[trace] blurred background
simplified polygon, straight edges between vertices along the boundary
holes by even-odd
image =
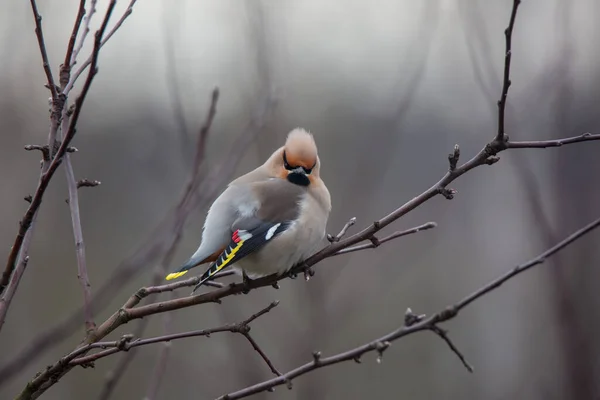
[[[77,178],[98,179],[103,185],[78,191],[92,292],[104,294],[96,309],[96,323],[102,322],[138,288],[150,284],[174,235],[162,227],[180,198],[190,174],[197,134],[208,109],[212,87],[218,86],[222,93],[209,139],[203,175],[218,166],[231,166],[212,191],[202,187],[168,268],[174,268],[197,248],[207,207],[229,179],[259,165],[280,144],[291,129],[300,126],[314,132],[322,161],[322,175],[332,194],[333,207],[328,230],[335,235],[350,217],[358,218],[353,233],[403,204],[435,183],[448,169],[447,155],[458,142],[464,160],[474,155],[496,132],[506,26],[512,4],[509,0],[337,1],[180,1],[139,0],[132,14],[101,52],[98,74],[88,95],[73,144],[81,151],[71,156]],[[387,243],[379,248],[328,259],[318,265],[312,280],[284,280],[279,291],[269,288],[169,314],[168,329],[172,332],[207,328],[244,319],[277,298],[282,304],[252,325],[252,333],[281,372],[310,361],[312,350],[331,355],[377,338],[402,324],[405,309],[431,314],[455,302],[518,263],[525,261],[598,216],[600,144],[594,142],[544,150],[515,150],[501,154],[499,164],[474,170],[451,185],[459,192],[451,202],[439,196],[385,229],[387,233],[435,220],[438,228]],[[424,399],[597,399],[600,394],[600,317],[598,232],[473,304],[445,327],[476,370],[470,375],[439,338],[423,333],[396,341],[378,365],[372,353],[361,364],[345,363],[294,379],[294,388],[256,395],[256,399],[364,399],[374,397]],[[507,132],[512,140],[541,140],[600,131],[600,50],[598,46],[600,2],[593,0],[528,0],[520,6],[513,38],[512,82],[507,109]],[[13,361],[13,373],[0,384],[0,398],[13,398],[33,375],[72,349],[84,336],[83,318],[75,315],[75,325],[63,322],[82,306],[63,168],[50,185],[39,215],[27,269],[0,337],[0,370]],[[5,259],[27,205],[22,198],[34,191],[39,174],[39,153],[23,152],[23,145],[45,143],[48,129],[48,96],[29,2],[9,0],[0,5],[0,224],[0,258]],[[172,342],[156,398],[213,398],[272,377],[270,371],[241,335],[227,333]],[[94,369],[77,368],[44,394],[45,399],[105,399],[107,377],[119,375],[111,399],[143,399],[157,382],[156,365],[164,346],[159,344],[98,360]],[[56,77],[74,21],[78,0],[38,1],[50,60]],[[164,314],[125,325],[107,339],[136,331],[146,337],[164,334]],[[48,350],[30,355],[24,351],[47,332],[54,332]],[[236,142],[253,133],[241,159],[231,159]],[[97,29],[108,1],[100,0],[92,28]],[[112,23],[124,12],[128,2],[119,0]],[[91,34],[79,60],[87,58],[93,41]]]

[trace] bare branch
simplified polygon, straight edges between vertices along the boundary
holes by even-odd
[[[91,303],[91,286],[88,275],[85,251],[85,247],[79,207],[78,190],[80,186],[79,182],[76,182],[74,173],[70,158],[70,154],[66,153],[64,156],[65,164],[65,171],[69,195],[68,202],[70,210],[73,233],[75,242],[77,263],[77,273],[78,279],[82,288],[84,302],[83,302],[85,326],[88,335],[95,330],[96,326],[93,319],[93,315]],[[66,117],[63,121],[67,121]]]
[[[554,140],[536,141],[511,141],[507,142],[507,147],[511,149],[525,149],[536,148],[559,147],[569,144],[600,140],[600,134],[585,133],[578,136]]]
[[[575,232],[551,248],[545,251],[536,257],[510,270],[505,274],[487,284],[455,304],[427,318],[422,317],[412,324],[406,323],[402,326],[380,338],[350,350],[328,357],[319,356],[317,362],[313,355],[313,360],[280,376],[220,397],[219,400],[233,400],[247,397],[254,394],[269,390],[281,385],[288,385],[295,378],[317,369],[347,361],[353,361],[360,362],[361,356],[370,352],[378,352],[380,356],[390,343],[403,337],[420,331],[431,330],[443,339],[460,359],[468,370],[472,369],[462,354],[448,338],[445,332],[441,335],[442,331],[438,324],[455,318],[461,310],[478,298],[492,291],[500,286],[506,281],[536,265],[542,264],[545,260],[600,226],[600,218]]]
[[[273,373],[277,376],[281,376],[281,374],[275,367],[272,362],[249,333],[249,329],[248,331],[245,331],[241,332],[243,335],[249,342],[252,346],[256,352],[258,352],[261,357],[265,362]]]
[[[86,15],[84,11],[84,25],[83,32],[78,43],[72,53],[70,61],[70,68],[72,69],[76,62],[78,56],[84,44],[88,34],[90,30],[90,23],[92,18],[96,11],[96,6],[97,0],[91,0],[90,8]]]
[[[14,274],[4,296],[0,300],[0,330],[1,330],[5,322],[7,311],[9,307],[19,282],[23,274],[29,260],[29,256],[24,256],[20,261],[15,269]],[[26,241],[30,240],[31,236],[30,235],[26,237]]]
[[[355,224],[356,222],[356,217],[352,217],[344,226],[339,233],[335,236],[333,236],[329,234],[327,234],[327,238],[330,243],[337,242],[343,238],[347,232],[349,228]]]
[[[340,255],[362,250],[375,248],[382,244],[392,240],[400,237],[405,236],[427,230],[437,227],[437,224],[434,222],[428,222],[421,225],[407,230],[395,232],[392,234],[383,238],[384,239],[377,239],[374,235],[371,239],[371,243],[368,243],[346,248],[341,250],[333,255]]]
[[[58,100],[58,91],[56,86],[54,80],[47,53],[42,27],[42,16],[38,13],[37,5],[35,0],[30,0],[31,6],[35,21],[35,31],[43,63],[43,67],[47,78],[47,86],[51,93],[53,103]]]
[[[433,326],[430,330],[440,337],[457,356],[468,371],[472,373],[474,369],[470,363],[466,359],[462,352],[457,348],[449,337],[446,331],[438,326]]]
[[[0,282],[0,294],[4,291],[10,280],[20,253],[24,250],[22,257],[26,257],[27,247],[23,248],[24,240],[26,236],[30,237],[32,233],[30,229],[41,204],[42,198],[68,147],[75,134],[75,129],[86,96],[89,90],[94,77],[97,72],[97,66],[101,40],[117,0],[112,0],[109,4],[101,27],[96,33],[95,41],[90,70],[81,91],[75,102],[75,108],[63,141],[46,169],[42,174],[37,189],[27,210],[20,224],[20,227],[8,257],[7,263]],[[0,304],[0,320],[4,319],[10,303],[10,298],[9,300]],[[38,17],[35,1],[31,0],[32,5]],[[12,292],[14,295],[18,281],[15,281],[14,289]],[[21,263],[24,269],[26,264]],[[40,23],[36,19],[36,24]]]
[[[250,323],[268,312],[279,304],[277,301],[271,303],[266,307],[245,320],[239,323],[225,325],[215,328],[191,331],[161,336],[145,339],[134,339],[132,335],[125,335],[119,340],[107,342],[97,342],[83,346],[82,348],[75,351],[77,353],[76,357],[71,357],[71,354],[67,356],[69,365],[73,366],[80,365],[88,366],[93,362],[99,359],[121,351],[127,351],[132,348],[162,342],[168,342],[173,340],[201,336],[209,336],[214,333],[224,332],[241,333],[249,328]],[[90,355],[79,357],[78,356],[94,348],[107,349]]]
[[[71,61],[73,54],[75,44],[82,21],[85,14],[85,0],[80,0],[79,8],[71,35],[69,40],[65,57],[64,61],[60,68],[59,78],[61,90],[63,90],[68,83],[70,78],[71,66]]]
[[[50,160],[50,155],[49,146],[47,145],[27,145],[23,147],[25,150],[30,151],[36,150],[41,151],[44,162],[49,162]]]
[[[505,110],[508,91],[511,84],[510,75],[510,69],[512,54],[512,37],[517,11],[521,0],[513,0],[513,5],[509,24],[505,31],[505,58],[503,78],[503,85],[500,99],[498,102],[498,131],[496,137],[496,141],[503,142],[505,134]]]
[[[131,0],[127,8],[124,13],[114,26],[106,35],[99,44],[98,51],[109,40],[121,26],[127,18],[132,12],[135,4],[137,0]],[[94,54],[92,54],[77,70],[72,76],[68,83],[63,90],[63,93],[68,94],[79,77],[85,70],[89,66],[93,63]],[[83,46],[83,38],[81,44]],[[93,8],[95,5],[93,3]]]

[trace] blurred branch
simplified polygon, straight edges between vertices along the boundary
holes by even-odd
[[[317,369],[348,361],[361,362],[360,358],[365,354],[372,352],[378,352],[378,361],[380,362],[384,351],[388,349],[392,342],[408,335],[421,331],[432,331],[442,338],[459,358],[466,368],[472,371],[472,367],[467,362],[462,354],[450,340],[446,332],[437,325],[456,317],[460,311],[478,299],[500,287],[503,283],[535,266],[543,263],[547,259],[600,226],[600,217],[574,233],[536,257],[511,269],[503,275],[485,285],[453,305],[442,310],[428,318],[423,315],[415,316],[409,309],[406,314],[404,324],[397,329],[377,339],[347,351],[325,358],[321,357],[319,353],[313,353],[313,360],[280,376],[220,397],[219,400],[233,400],[243,398],[264,391],[271,390],[275,387],[286,384],[290,389],[292,379]]]
[[[77,273],[78,279],[82,288],[84,301],[83,305],[86,333],[90,333],[94,331],[96,326],[93,319],[93,314],[91,304],[91,286],[88,275],[85,251],[85,245],[84,241],[80,215],[79,204],[78,189],[80,186],[75,177],[69,154],[64,155],[66,177],[69,195],[69,204],[73,233],[75,242],[77,263]],[[68,119],[63,119],[67,123],[68,125]]]
[[[36,191],[26,212],[20,223],[20,227],[12,247],[0,284],[0,295],[9,283],[14,287],[2,299],[0,303],[0,321],[4,321],[11,299],[14,294],[27,263],[22,261],[17,264],[24,270],[11,277],[19,257],[23,260],[27,257],[28,248],[33,230],[31,228],[45,192],[53,176],[61,162],[75,134],[75,128],[79,118],[84,101],[96,73],[101,40],[117,0],[110,0],[104,19],[100,28],[96,33],[90,69],[80,94],[76,99],[73,113],[63,140],[56,152],[51,151],[52,160],[47,167],[42,169],[42,173]],[[62,111],[63,100],[60,108],[54,108],[51,115],[52,125],[58,125],[59,117]],[[35,24],[39,24],[37,11],[34,0],[32,0],[32,5],[37,15]],[[64,92],[60,97],[64,99]],[[24,240],[27,235],[29,240]],[[53,104],[58,103],[53,100]]]
[[[249,324],[255,320],[268,312],[280,303],[276,301],[239,323],[225,325],[215,328],[185,332],[174,334],[160,336],[146,339],[135,339],[130,335],[123,335],[118,341],[104,342],[95,342],[82,347],[83,351],[77,350],[72,353],[76,353],[75,357],[68,355],[65,357],[66,361],[62,361],[62,364],[67,363],[72,366],[81,365],[87,367],[93,365],[89,364],[99,359],[118,352],[127,351],[132,348],[157,343],[192,337],[203,336],[209,336],[213,333],[226,332],[238,333],[244,335],[251,330]],[[94,348],[107,349],[90,355],[79,357],[78,356]],[[61,366],[59,362],[54,366]],[[40,376],[39,378],[47,379]]]
[[[191,149],[190,140],[188,134],[188,128],[185,116],[185,108],[182,99],[178,78],[181,74],[178,73],[177,58],[175,52],[176,46],[174,38],[175,32],[179,33],[178,29],[181,25],[179,12],[181,12],[179,7],[172,7],[172,3],[162,2],[162,25],[163,49],[165,54],[165,76],[167,93],[169,97],[172,108],[174,120],[177,130],[181,154],[181,158],[183,165],[187,168],[189,164],[191,156],[190,147]],[[178,20],[174,21],[168,17],[174,14]]]
[[[200,184],[203,176],[200,173],[200,167],[205,159],[206,149],[206,141],[216,113],[219,96],[219,88],[214,88],[211,95],[211,103],[204,122],[199,131],[193,165],[189,180],[183,195],[182,200],[189,198],[194,192],[196,186]],[[100,400],[105,400],[109,399],[119,381],[124,375],[136,353],[134,352],[128,352],[122,356],[117,366],[111,371],[107,375],[104,386],[98,398]],[[164,277],[165,273],[173,258],[179,244],[182,234],[182,229],[178,229],[175,233],[175,238],[171,243],[165,254],[160,266],[156,269],[153,280],[153,285],[158,285]],[[144,333],[148,320],[141,320],[138,325],[135,331],[135,336],[139,337]]]
[[[171,342],[164,342],[162,349],[160,351],[154,370],[153,375],[149,382],[150,382],[144,400],[152,400],[156,398],[167,366],[170,353]],[[172,321],[173,317],[170,313],[166,313],[163,317],[163,331],[165,335],[169,335],[172,330]],[[161,268],[160,274],[162,273],[160,279],[164,278],[164,273],[166,273],[167,268]],[[170,296],[173,297],[173,292]]]

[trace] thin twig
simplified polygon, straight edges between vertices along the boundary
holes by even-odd
[[[100,43],[99,48],[102,48],[114,34],[121,26],[127,18],[133,11],[133,7],[137,0],[131,0],[125,11],[121,17],[117,22],[113,28],[104,36]],[[85,70],[89,66],[93,63],[93,59],[94,55],[93,54],[86,60],[82,64],[71,77],[68,83],[63,90],[63,93],[68,94],[79,77]],[[83,46],[83,39],[81,44]]]
[[[449,337],[446,331],[438,326],[434,325],[430,330],[437,335],[447,344],[450,349],[460,360],[464,366],[471,374],[474,370],[473,366],[466,360],[466,358],[458,348],[457,348]]]
[[[373,240],[369,243],[354,246],[343,249],[333,255],[340,255],[362,250],[375,248],[382,244],[392,240],[400,237],[405,236],[434,228],[438,225],[434,222],[428,222],[421,225],[407,230],[401,231],[396,232],[392,234],[381,239],[377,239]]]
[[[438,324],[455,318],[461,310],[480,297],[491,292],[510,279],[536,265],[542,264],[545,260],[600,226],[600,218],[575,232],[563,240],[534,258],[510,270],[505,274],[487,284],[452,306],[446,308],[430,317],[422,319],[412,324],[406,324],[382,337],[347,351],[325,358],[319,357],[317,362],[311,361],[280,376],[220,397],[219,400],[233,400],[247,397],[254,394],[269,390],[281,385],[288,385],[295,378],[317,369],[347,361],[359,361],[364,354],[371,352],[379,352],[380,356],[384,350],[388,348],[390,343],[403,337],[420,331],[431,330],[437,334]],[[444,340],[469,370],[470,366],[456,347],[442,335]]]
[[[51,93],[53,103],[58,99],[58,91],[56,86],[54,80],[48,57],[43,33],[42,26],[42,17],[38,11],[36,1],[34,0],[30,0],[31,6],[35,21],[35,31],[40,51],[42,58],[43,66],[47,79],[47,86]]]
[[[65,57],[63,64],[60,67],[60,74],[59,78],[61,90],[62,91],[68,83],[70,79],[71,66],[71,62],[73,54],[75,44],[79,31],[81,24],[85,14],[85,0],[80,0],[79,8],[71,35],[69,40]]]
[[[79,42],[76,46],[72,54],[70,61],[70,68],[72,68],[76,63],[77,58],[84,44],[88,34],[90,30],[90,23],[92,18],[96,11],[96,6],[97,0],[91,0],[89,10],[84,17],[84,25],[83,32],[80,38]]]
[[[585,133],[578,136],[554,140],[536,141],[509,141],[506,146],[511,149],[526,149],[537,148],[560,147],[564,145],[589,141],[593,141],[600,140],[600,134]]]
[[[186,338],[202,336],[209,336],[214,333],[225,332],[241,333],[247,329],[249,324],[258,318],[267,313],[272,309],[277,306],[279,302],[275,301],[243,321],[238,323],[225,325],[215,328],[191,331],[160,336],[144,339],[134,339],[132,335],[125,335],[120,340],[105,342],[97,342],[83,346],[84,350],[76,350],[78,356],[92,349],[98,348],[106,349],[90,355],[75,358],[70,355],[65,357],[69,358],[68,364],[72,366],[81,365],[85,365],[112,354],[123,351],[127,351],[136,347]]]
[[[518,8],[521,0],[513,0],[513,4],[509,24],[505,31],[505,57],[503,79],[503,85],[500,99],[498,102],[498,131],[496,137],[496,141],[500,142],[504,141],[505,129],[505,114],[506,102],[509,88],[511,84],[510,75],[510,70],[512,54],[512,36]]]
[[[83,293],[83,298],[84,316],[86,332],[89,334],[95,330],[96,326],[93,319],[93,315],[91,303],[91,286],[87,269],[87,265],[85,251],[85,244],[84,240],[80,214],[78,192],[79,185],[76,181],[69,153],[64,154],[65,169],[69,198],[68,202],[70,210],[73,233],[75,243],[77,263],[77,274]]]
[[[241,332],[242,334],[248,341],[252,346],[256,352],[258,352],[261,357],[265,362],[273,373],[277,376],[281,376],[281,374],[275,367],[272,362],[252,337],[249,332],[250,331],[248,331]]]
[[[336,242],[339,242],[346,234],[349,228],[355,224],[356,222],[356,217],[352,217],[344,226],[336,236],[334,236],[329,234],[328,233],[327,238],[330,243]]]

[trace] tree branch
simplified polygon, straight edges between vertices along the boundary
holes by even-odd
[[[42,17],[38,11],[36,1],[34,0],[30,0],[31,6],[35,21],[35,31],[43,63],[43,67],[47,78],[47,86],[51,93],[53,103],[58,100],[58,91],[56,86],[54,80],[48,57],[42,28]]]
[[[26,212],[20,224],[20,227],[10,252],[6,267],[0,282],[0,295],[11,279],[11,276],[15,268],[17,259],[22,250],[26,258],[27,247],[23,249],[23,243],[26,235],[31,236],[32,232],[30,228],[41,204],[42,198],[53,176],[61,162],[75,134],[75,128],[78,121],[85,98],[90,88],[94,77],[97,72],[97,66],[101,40],[117,0],[111,0],[109,4],[102,24],[100,28],[96,33],[91,65],[89,72],[80,94],[76,99],[73,114],[63,141],[48,166],[47,170],[41,175],[38,187]],[[0,304],[0,320],[4,319],[10,303],[10,298]],[[35,0],[31,0],[35,15],[37,12],[37,8],[35,8]],[[15,280],[14,289],[11,296],[16,292],[18,280]],[[20,263],[24,269],[27,263]],[[36,24],[40,23],[36,19]]]
[[[504,140],[505,130],[505,110],[508,91],[511,84],[510,75],[510,70],[512,54],[512,36],[518,8],[521,0],[513,0],[513,5],[509,24],[504,33],[505,35],[505,57],[503,79],[503,85],[500,99],[498,102],[498,130],[496,138],[496,141],[501,142]]]
[[[76,63],[77,58],[84,44],[88,34],[90,30],[90,23],[92,18],[96,11],[96,6],[97,0],[91,0],[90,9],[84,17],[84,25],[83,34],[81,35],[79,43],[76,46],[72,54],[70,62],[70,66],[71,70]]]
[[[99,44],[98,50],[104,46],[116,32],[133,11],[133,7],[137,0],[131,0],[124,13],[114,26],[106,35]],[[82,64],[73,75],[65,87],[62,93],[68,94],[79,77],[85,70],[89,66],[93,63],[94,53],[86,60]],[[94,9],[95,5],[93,1],[92,5],[92,9]],[[83,36],[81,46],[83,46],[83,42],[84,38]]]
[[[272,362],[260,347],[257,342],[253,339],[249,332],[249,329],[248,331],[244,331],[240,332],[248,341],[252,346],[257,353],[258,353],[268,366],[272,372],[274,374],[277,376],[281,376],[281,374],[275,367]]]
[[[428,222],[421,225],[407,230],[395,232],[381,239],[379,239],[375,236],[370,237],[371,243],[368,243],[346,248],[341,250],[333,255],[340,255],[362,250],[376,248],[380,245],[397,238],[408,235],[435,228],[438,225],[434,222]]]
[[[60,67],[60,74],[59,79],[61,87],[61,90],[63,90],[70,80],[71,64],[74,48],[77,36],[83,19],[86,11],[85,6],[86,0],[80,0],[79,8],[71,35],[69,40],[65,57],[63,64]]]
[[[209,336],[214,333],[227,332],[238,333],[244,335],[244,332],[249,331],[249,324],[255,320],[268,312],[280,303],[276,301],[239,323],[225,325],[215,328],[205,329],[160,336],[144,339],[134,339],[132,335],[123,335],[120,340],[105,342],[97,342],[86,345],[66,356],[64,359],[68,359],[68,364],[72,366],[80,365],[85,366],[90,366],[92,362],[118,352],[127,351],[133,348],[146,345],[163,342],[169,342],[173,340],[201,336]],[[80,355],[95,348],[106,349],[90,355],[78,357]],[[76,356],[72,357],[74,352]]]
[[[70,210],[72,226],[75,243],[77,263],[77,273],[78,279],[82,288],[84,301],[83,303],[85,327],[87,333],[93,332],[96,327],[94,322],[91,301],[91,286],[88,275],[83,234],[80,215],[78,193],[79,183],[76,181],[69,154],[64,154],[65,164],[65,171],[69,195],[68,201]],[[68,119],[63,119],[63,121],[68,121]]]
[[[392,342],[408,335],[421,331],[429,330],[434,332],[444,340],[469,371],[473,369],[461,353],[448,338],[446,332],[439,328],[438,324],[445,322],[456,317],[461,310],[479,298],[489,293],[517,275],[537,265],[541,264],[547,259],[590,232],[600,226],[600,217],[563,240],[534,258],[513,268],[503,275],[485,285],[454,305],[450,306],[427,318],[423,315],[416,317],[416,320],[406,319],[404,325],[380,338],[347,351],[325,358],[313,356],[313,360],[280,376],[220,397],[219,400],[234,400],[272,389],[277,386],[284,385],[290,386],[292,379],[317,369],[347,361],[360,362],[360,358],[365,354],[371,352],[379,352],[379,358]],[[408,316],[413,315],[409,309]]]
[[[511,149],[524,149],[537,148],[560,147],[564,145],[584,142],[589,141],[593,141],[600,140],[600,134],[585,133],[578,136],[554,140],[536,141],[511,141],[507,143],[507,147]]]

